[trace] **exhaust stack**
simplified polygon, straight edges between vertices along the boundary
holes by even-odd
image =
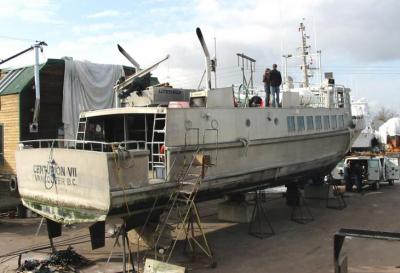
[[[201,31],[200,28],[196,28],[196,33],[197,35],[204,52],[205,58],[205,63],[206,79],[207,83],[206,90],[211,90],[211,64],[210,55],[206,44]]]
[[[128,52],[123,49],[118,43],[117,45],[118,49],[122,55],[124,55],[132,64],[135,68],[136,69],[136,73],[142,70],[140,66],[136,60],[135,60],[130,56]]]

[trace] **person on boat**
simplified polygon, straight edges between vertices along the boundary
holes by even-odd
[[[252,97],[249,101],[249,106],[252,107],[261,107],[262,105],[262,98],[256,95]]]
[[[270,105],[270,97],[271,93],[270,86],[270,70],[271,69],[267,68],[263,76],[263,80],[265,92],[266,93],[265,100],[265,107],[269,107]]]
[[[280,107],[279,100],[280,86],[282,82],[282,79],[281,74],[277,69],[277,64],[273,64],[272,71],[270,71],[269,76],[269,80],[273,97],[272,104],[273,107]]]

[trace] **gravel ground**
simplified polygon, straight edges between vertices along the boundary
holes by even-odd
[[[275,236],[263,239],[257,239],[247,234],[248,225],[223,222],[217,220],[217,204],[220,200],[213,201],[200,204],[200,210],[204,227],[218,264],[217,268],[212,269],[205,267],[206,263],[199,259],[188,266],[191,272],[230,273],[241,272],[289,272],[293,273],[298,272],[333,272],[333,234],[341,228],[356,228],[395,232],[400,232],[400,183],[393,186],[382,185],[378,192],[367,191],[362,194],[351,193],[346,195],[347,208],[343,210],[326,209],[324,200],[306,200],[316,221],[305,224],[298,224],[290,221],[291,210],[286,204],[280,193],[269,193],[265,206],[267,213],[275,231]],[[368,272],[400,272],[400,242],[391,242],[353,238],[345,241],[342,253],[347,254],[349,261],[349,272],[355,273]],[[63,229],[63,236],[54,240],[58,249],[66,249],[68,244],[79,243],[73,246],[76,251],[94,263],[80,272],[116,272],[121,271],[121,248],[115,247],[110,264],[105,264],[111,251],[115,239],[107,239],[105,248],[91,251],[88,233],[87,224]],[[0,256],[21,249],[28,250],[35,246],[48,244],[46,228],[44,224],[36,236],[40,221],[39,217],[31,219],[0,219]],[[15,272],[17,264],[18,256],[6,261],[6,257],[0,257],[0,272]],[[22,254],[22,260],[34,258],[41,259],[47,257],[49,249]],[[175,262],[182,262],[186,258],[181,254],[182,246],[178,245],[174,258]]]

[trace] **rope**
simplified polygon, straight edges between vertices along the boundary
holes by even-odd
[[[121,179],[119,173],[119,172],[121,168],[121,158],[123,159],[125,159],[121,156],[123,151],[121,146],[116,147],[115,145],[111,145],[111,146],[113,153],[114,156],[115,168],[114,168],[117,180],[117,182],[120,186],[122,188],[124,200],[126,208],[126,210],[128,214],[129,217],[131,214],[128,203],[126,192],[126,186],[125,181],[121,181]],[[129,156],[130,158],[130,156],[129,152],[125,150]],[[133,167],[134,164],[133,164],[128,168]],[[125,170],[128,167],[124,167]]]

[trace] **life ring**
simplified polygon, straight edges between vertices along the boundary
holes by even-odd
[[[9,188],[11,192],[17,192],[18,190],[18,186],[17,179],[15,175],[12,175],[9,181]]]

